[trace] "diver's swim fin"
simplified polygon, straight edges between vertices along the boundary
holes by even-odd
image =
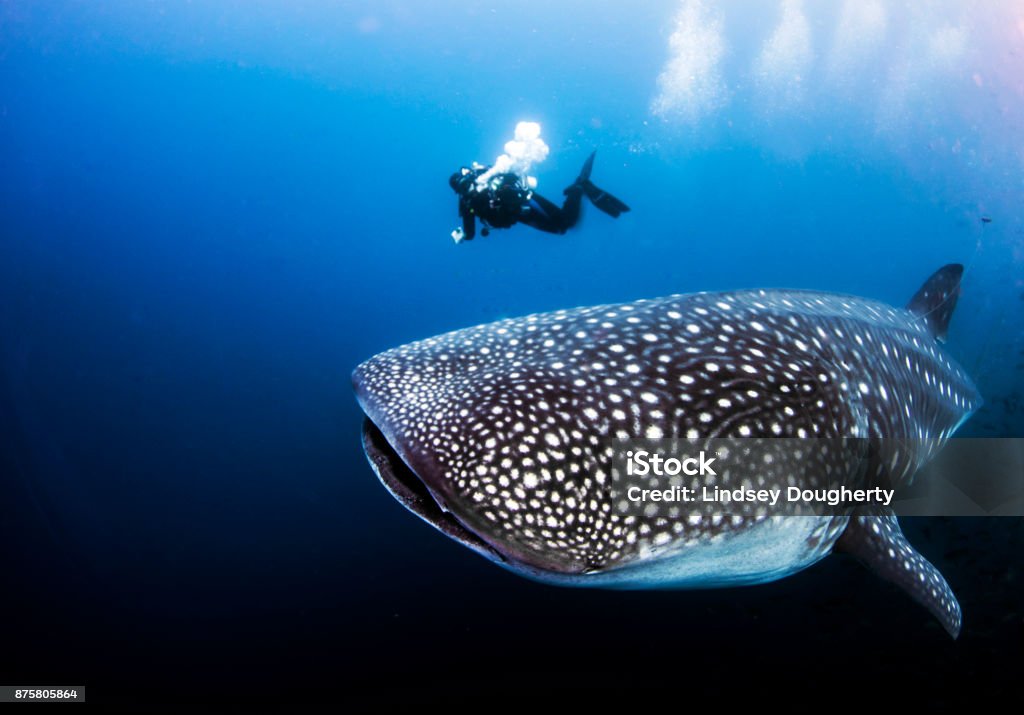
[[[579,186],[583,185],[589,181],[596,153],[595,149],[586,160],[574,185]]]
[[[630,211],[630,207],[620,200],[596,186],[587,179],[583,184],[583,189],[585,194],[595,207],[616,219],[620,214]]]
[[[593,165],[596,154],[596,149],[586,160],[576,181],[563,192],[567,195],[574,192],[582,192],[598,209],[611,216],[616,218],[622,213],[627,212],[631,209],[623,202],[594,185],[590,180]]]

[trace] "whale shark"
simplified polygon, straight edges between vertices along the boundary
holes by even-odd
[[[820,443],[848,439],[867,446],[861,452],[820,450],[815,460],[766,462],[754,480],[715,473],[715,489],[820,486],[815,478],[828,473],[830,482],[879,492],[906,485],[982,402],[969,376],[942,348],[960,290],[964,266],[950,263],[931,275],[903,308],[852,295],[806,290],[746,290],[698,293],[549,312],[470,327],[387,350],[356,366],[351,379],[364,414],[363,448],[379,480],[402,505],[452,539],[516,574],[555,585],[644,589],[725,587],[769,582],[803,570],[836,550],[848,553],[924,606],[955,639],[961,628],[961,608],[943,575],[908,543],[888,503],[867,502],[809,514],[790,514],[770,505],[756,511],[688,513],[668,502],[635,504],[620,498],[613,475],[614,440],[711,439]]]

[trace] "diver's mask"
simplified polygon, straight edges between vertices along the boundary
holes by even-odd
[[[473,171],[466,167],[462,167],[459,171],[452,174],[449,179],[449,185],[458,195],[465,195],[469,193],[475,180],[475,175]]]

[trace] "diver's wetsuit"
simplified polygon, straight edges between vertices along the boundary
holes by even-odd
[[[484,225],[484,236],[490,228],[507,228],[519,222],[549,233],[563,234],[577,223],[580,215],[581,201],[584,194],[601,210],[615,217],[630,209],[624,203],[593,185],[589,180],[594,157],[592,153],[576,181],[565,190],[566,199],[561,207],[528,188],[518,175],[509,173],[496,175],[481,189],[475,180],[489,168],[477,165],[472,168],[464,168],[451,177],[450,184],[459,196],[459,212],[463,225],[463,238],[470,240],[475,236],[475,220],[478,216]]]

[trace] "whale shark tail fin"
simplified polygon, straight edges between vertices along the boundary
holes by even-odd
[[[894,512],[888,507],[880,505],[861,506],[852,514],[844,532],[836,543],[836,549],[849,553],[881,578],[898,586],[914,600],[928,610],[955,640],[959,635],[962,621],[960,607],[955,596],[942,574],[909,544],[902,532]]]
[[[948,326],[959,296],[964,267],[962,264],[948,264],[937,271],[928,278],[907,305],[908,309],[924,321],[936,339],[945,343]]]

